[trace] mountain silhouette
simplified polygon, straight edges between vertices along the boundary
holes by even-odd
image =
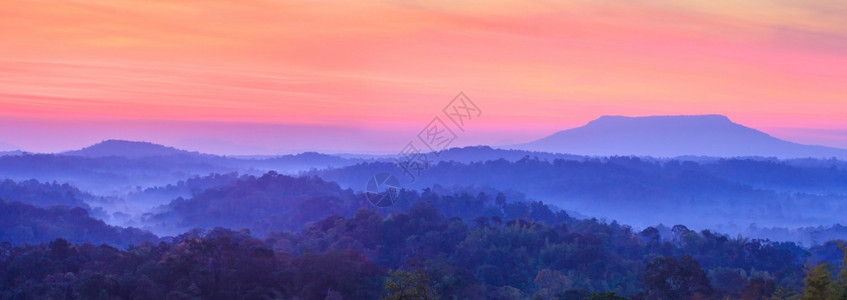
[[[113,156],[131,158],[137,158],[157,156],[192,155],[201,155],[200,153],[187,151],[148,142],[143,142],[119,140],[108,140],[77,150],[64,152],[61,154],[72,156],[95,157],[108,157]]]
[[[664,157],[691,156],[735,157],[751,156],[787,158],[804,158],[808,157],[821,158],[847,158],[847,150],[829,147],[799,144],[779,139],[758,130],[735,123],[724,115],[688,115],[686,116],[650,116],[644,117],[604,116],[590,122],[584,126],[557,132],[547,137],[532,142],[511,146],[512,149],[601,156],[626,155]]]

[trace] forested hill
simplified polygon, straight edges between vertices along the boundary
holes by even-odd
[[[747,226],[754,223],[761,227],[781,226],[790,228],[843,222],[843,214],[847,209],[847,168],[842,160],[803,160],[747,159],[660,160],[631,157],[616,157],[575,160],[558,159],[548,160],[526,157],[519,161],[496,160],[472,163],[462,163],[450,161],[432,161],[430,166],[421,171],[411,170],[414,179],[400,167],[391,163],[363,163],[351,166],[302,173],[338,182],[344,187],[364,189],[368,178],[382,172],[393,173],[407,189],[419,189],[439,184],[463,186],[492,186],[504,190],[510,189],[525,193],[528,197],[587,215],[616,220],[641,227],[662,223],[685,223],[697,228],[719,228],[725,231],[743,232]]]
[[[103,221],[91,217],[85,209],[79,207],[55,206],[48,208],[40,208],[25,203],[0,200],[0,242],[8,242],[12,244],[41,243],[50,241],[57,238],[63,238],[76,243],[110,244],[119,247],[126,247],[130,245],[137,245],[147,242],[158,241],[158,237],[149,232],[134,228],[124,228],[106,225]]]
[[[162,243],[145,243],[125,250],[88,244],[70,244],[63,240],[32,246],[0,245],[0,281],[3,285],[2,298],[53,298],[235,299],[240,298],[361,299],[453,299],[670,299],[759,299],[810,292],[804,281],[804,265],[830,261],[836,269],[842,258],[836,242],[806,249],[793,244],[729,237],[709,231],[692,231],[683,226],[674,226],[666,235],[652,227],[639,232],[615,222],[607,223],[594,219],[576,220],[536,202],[519,207],[526,217],[512,220],[488,214],[499,210],[474,210],[475,204],[460,203],[475,197],[443,197],[432,194],[405,211],[384,216],[374,211],[362,209],[350,216],[333,215],[314,222],[302,230],[271,233],[262,239],[251,236],[249,232],[219,228],[192,230]],[[466,213],[479,215],[470,222],[446,215],[439,205],[458,200]],[[813,270],[809,273],[815,278],[828,274]]]
[[[2,298],[179,298],[225,299],[240,298],[367,299],[400,299],[412,292],[414,297],[486,299],[711,299],[761,299],[825,291],[830,297],[845,287],[825,278],[843,264],[839,240],[808,248],[792,243],[728,236],[709,230],[692,230],[683,225],[648,227],[638,230],[614,221],[579,219],[539,201],[531,201],[518,193],[481,187],[449,188],[435,186],[417,191],[403,190],[397,205],[382,209],[371,206],[364,195],[317,177],[294,177],[270,173],[260,176],[227,176],[215,179],[220,185],[161,207],[162,213],[148,216],[151,223],[175,221],[188,228],[174,237],[160,239],[140,230],[112,227],[89,217],[84,209],[59,206],[45,209],[21,203],[1,202],[2,237],[15,243],[0,244],[0,278]]]
[[[84,200],[95,197],[68,184],[48,183],[43,183],[36,180],[29,180],[17,182],[7,179],[0,182],[0,199],[4,199],[12,201],[18,201],[40,207],[48,208],[52,206],[61,205],[72,207],[80,207],[90,211],[89,205]]]

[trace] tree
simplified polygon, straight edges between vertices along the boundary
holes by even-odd
[[[801,299],[807,300],[811,300],[834,299],[836,291],[835,290],[835,285],[830,277],[830,269],[828,264],[823,263],[812,268],[808,268],[806,272],[806,277],[804,281],[805,285]]]
[[[712,292],[712,287],[705,273],[691,256],[687,255],[678,260],[674,257],[657,258],[651,263],[647,264],[645,271],[645,283],[649,289],[648,293],[650,298],[668,299],[689,299],[697,295],[704,296],[709,296]]]
[[[506,202],[507,201],[506,197],[502,192],[498,192],[497,196],[496,194],[495,202],[497,206],[503,206]]]
[[[386,282],[384,288],[386,295],[381,299],[388,300],[400,300],[404,299],[415,300],[421,299],[425,300],[434,299],[438,299],[426,274],[420,271],[410,272],[399,270],[395,270],[390,273],[390,278]]]
[[[585,300],[627,300],[630,298],[623,297],[618,295],[614,292],[604,292],[600,293],[594,293],[590,294],[583,299]]]
[[[721,290],[723,293],[731,298],[738,298],[740,295],[745,285],[745,281],[742,276],[743,270],[726,268],[722,268],[713,271],[711,276],[713,285],[717,290]]]
[[[646,228],[639,233],[639,235],[645,242],[649,244],[652,243],[659,243],[660,239],[660,234],[657,228],[651,226]]]
[[[71,244],[66,240],[61,238],[57,238],[49,243],[50,256],[54,259],[59,259],[59,260],[67,258],[71,255],[73,250]]]
[[[775,290],[771,299],[776,300],[795,300],[799,298],[799,297],[796,292],[792,290],[785,287],[780,287]]]
[[[838,244],[839,249],[842,251],[842,263],[838,279],[836,290],[836,299],[843,300],[847,299],[847,245],[844,241],[840,241]]]
[[[570,285],[566,276],[559,271],[548,269],[542,269],[537,274],[534,280],[535,284],[539,288],[538,295],[545,296],[546,298],[550,298],[554,295],[561,293],[567,290]]]
[[[775,289],[774,280],[766,280],[760,277],[751,278],[746,284],[741,293],[742,299],[746,299],[759,300],[766,299],[775,293]]]

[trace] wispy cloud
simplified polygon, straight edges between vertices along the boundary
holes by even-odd
[[[521,128],[534,135],[578,125],[605,113],[625,115],[723,113],[743,123],[758,127],[846,127],[847,89],[847,25],[840,0],[786,1],[758,0],[721,2],[698,0],[482,2],[478,1],[374,2],[319,1],[301,2],[252,0],[243,1],[33,0],[0,7],[0,115],[40,118],[212,120],[338,124],[386,123],[413,128],[460,90],[485,103],[487,116],[479,125],[486,128]]]

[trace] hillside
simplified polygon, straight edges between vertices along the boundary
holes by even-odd
[[[139,158],[155,156],[190,155],[198,155],[199,153],[182,150],[147,142],[128,141],[120,140],[107,140],[78,150],[63,152],[64,155],[91,157],[93,158],[100,157],[109,157],[114,156],[130,158]]]

